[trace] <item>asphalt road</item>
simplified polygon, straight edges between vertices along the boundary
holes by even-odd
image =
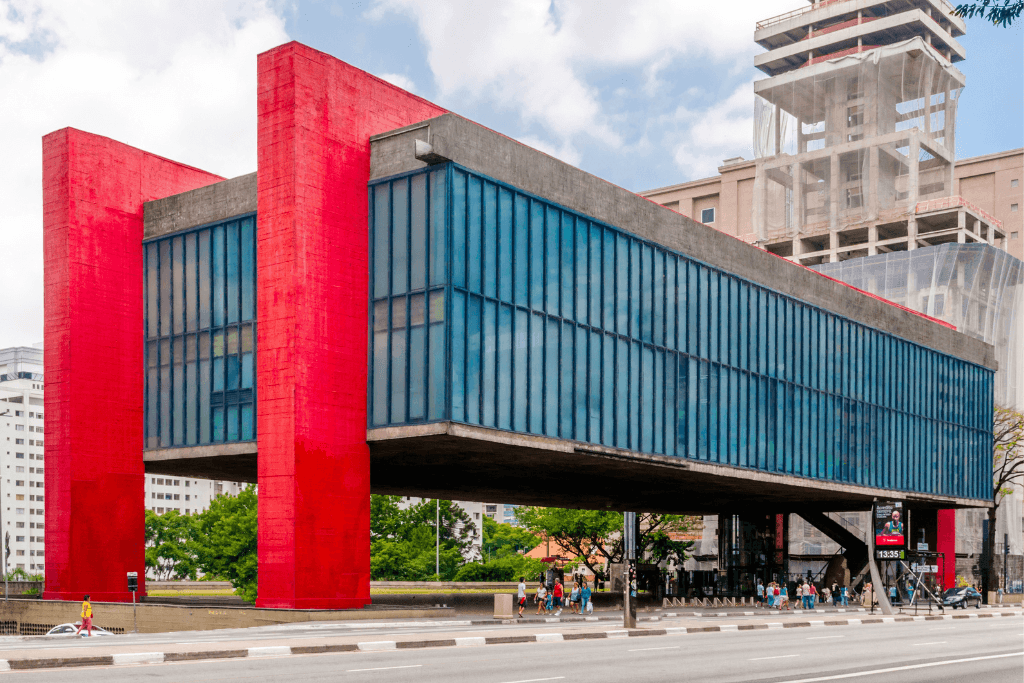
[[[1014,618],[880,624],[834,627],[709,633],[601,640],[375,652],[347,653],[61,670],[13,672],[1,674],[14,680],[95,682],[144,681],[312,681],[490,683],[635,681],[797,683],[851,681],[906,683],[960,682],[981,683],[1021,682],[1024,678],[1024,619]]]

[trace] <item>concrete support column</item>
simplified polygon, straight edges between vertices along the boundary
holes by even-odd
[[[919,191],[919,172],[920,142],[918,132],[913,129],[910,136],[909,163],[909,172],[907,192],[908,208],[911,213],[914,213],[918,201]]]
[[[958,243],[966,243],[966,218],[965,211],[962,209],[958,211],[957,218],[958,231],[957,232],[957,239]]]
[[[370,136],[443,114],[444,110],[328,55],[292,41],[258,56],[257,372],[258,520],[259,607],[300,609],[358,609],[370,602],[370,451],[366,442],[368,285],[368,184],[370,167]]]
[[[863,190],[867,197],[868,217],[869,220],[877,220],[878,216],[878,197],[877,193],[879,184],[879,152],[878,147],[873,145],[869,149],[869,165],[867,178],[862,181]]]
[[[829,233],[830,262],[834,263],[839,261],[838,251],[839,245],[839,236],[837,232],[833,231]]]
[[[838,230],[839,226],[839,215],[841,203],[841,187],[839,161],[839,155],[833,152],[830,156],[830,169],[829,206],[830,230]]]
[[[793,180],[793,225],[794,231],[798,234],[802,233],[804,218],[804,188],[802,167],[800,163],[794,163],[791,167],[791,172]]]
[[[774,150],[774,154],[778,155],[782,153],[781,146],[781,125],[780,120],[782,111],[778,105],[775,105],[774,109],[773,130]]]
[[[918,234],[917,222],[915,217],[910,217],[908,221],[907,231],[908,235],[908,250],[914,250],[918,248],[917,238]]]
[[[878,229],[877,225],[872,224],[868,228],[868,255],[871,256],[877,255]]]
[[[222,178],[103,137],[68,128],[45,135],[42,142],[44,269],[45,456],[46,526],[44,599],[79,600],[88,592],[95,602],[129,602],[134,598],[127,588],[126,572],[138,572],[140,597],[145,595],[144,402],[143,203],[215,183]]]

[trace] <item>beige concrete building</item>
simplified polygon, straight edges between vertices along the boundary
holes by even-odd
[[[755,161],[736,158],[723,161],[718,175],[642,192],[641,195],[752,244],[757,242],[752,220]],[[1024,147],[960,160],[954,166],[954,193],[1001,222],[1007,238],[996,240],[996,246],[1003,247],[1017,259],[1024,260],[1024,226],[1021,209],[1024,204]],[[838,254],[838,261],[865,255],[854,250]]]

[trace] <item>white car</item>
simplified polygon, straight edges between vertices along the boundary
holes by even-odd
[[[80,622],[70,623],[63,624],[56,626],[46,633],[47,636],[68,637],[74,637],[80,626]],[[113,635],[109,632],[96,626],[92,626],[92,632],[93,636],[106,636]],[[88,637],[88,630],[83,630],[79,637]]]

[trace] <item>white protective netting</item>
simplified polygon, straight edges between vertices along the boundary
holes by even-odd
[[[951,243],[909,251],[895,252],[812,266],[817,271],[886,299],[953,324],[963,333],[993,345],[999,367],[995,377],[995,400],[997,405],[1017,410],[1024,410],[1024,263],[1004,251],[985,244],[957,244]]]
[[[754,221],[760,239],[833,230],[860,222],[905,216],[912,203],[951,195],[956,106],[963,82],[961,74],[920,37],[852,54],[823,55],[805,66],[758,83],[754,119],[754,149],[759,172]],[[911,149],[917,150],[917,169],[911,162]]]

